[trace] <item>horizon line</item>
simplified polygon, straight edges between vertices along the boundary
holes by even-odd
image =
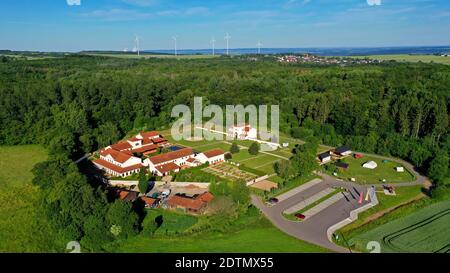
[[[450,49],[450,44],[446,44],[444,45],[403,45],[369,46],[320,46],[298,47],[261,47],[260,50],[269,49],[279,49],[284,50],[295,49],[299,50],[300,49],[376,49],[399,48],[418,48],[433,47],[437,48],[444,47],[442,48],[449,47]],[[4,49],[0,49],[0,51],[23,52],[31,52],[54,53],[71,53],[94,52],[111,52],[132,53],[136,53],[131,50],[127,51],[115,49],[96,49],[68,50],[67,51],[61,50],[26,50]],[[179,51],[211,51],[211,48],[185,48],[183,49],[176,49]],[[150,53],[156,51],[174,51],[173,47],[168,49],[142,49],[141,52]],[[229,50],[251,50],[258,49],[258,47],[237,47],[233,48],[229,48]],[[216,48],[215,51],[226,51],[226,48]]]

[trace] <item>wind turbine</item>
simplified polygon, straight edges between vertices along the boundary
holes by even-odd
[[[262,46],[264,45],[260,42],[262,41],[258,41],[257,45],[258,49],[258,54],[262,53],[261,52],[261,46]]]
[[[231,38],[231,37],[227,31],[225,38],[226,42],[227,40],[227,45],[226,54],[229,55],[229,41]]]
[[[212,53],[214,57],[215,55],[215,43],[216,41],[214,37],[213,37],[210,42],[212,45]]]
[[[177,36],[173,36],[172,39],[174,40],[175,46],[175,56],[179,55],[178,54],[177,43]]]
[[[140,44],[139,38],[136,34],[135,37],[136,49],[138,56],[140,55],[140,51],[139,46],[140,46],[139,42]]]

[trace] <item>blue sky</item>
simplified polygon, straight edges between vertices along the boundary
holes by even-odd
[[[217,48],[225,48],[224,36],[227,31],[232,36],[230,47],[255,47],[259,39],[265,47],[329,47],[354,46],[450,45],[450,1],[446,0],[247,0],[243,1],[227,0],[53,0],[2,0],[0,23],[0,49],[56,51],[105,50],[120,50],[133,47],[135,33],[141,37],[141,49],[168,49],[173,47],[172,35],[178,36],[179,47],[184,49],[201,48],[209,48],[211,37],[215,37]]]

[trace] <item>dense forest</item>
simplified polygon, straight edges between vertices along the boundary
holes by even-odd
[[[108,206],[104,194],[89,185],[70,160],[119,140],[132,130],[163,129],[171,124],[170,112],[173,106],[179,104],[192,104],[194,96],[202,96],[205,104],[225,105],[230,104],[280,104],[280,127],[283,132],[301,139],[316,139],[323,144],[335,146],[345,144],[356,150],[398,157],[410,161],[434,181],[436,188],[433,194],[446,194],[449,186],[449,161],[450,139],[449,130],[450,66],[434,64],[411,64],[389,63],[359,66],[318,66],[284,65],[271,61],[253,62],[224,57],[210,60],[176,60],[170,59],[132,60],[72,55],[61,58],[28,61],[8,58],[0,58],[0,145],[16,145],[34,143],[45,145],[50,151],[50,160],[35,167],[35,182],[43,191],[42,205],[49,216],[57,211],[69,212],[52,218],[57,230],[64,230],[67,238],[82,238],[93,250],[101,242],[111,240],[102,230],[119,221],[133,209],[126,205],[114,203]],[[139,220],[136,214],[120,225],[124,227],[123,237],[137,231]],[[78,200],[77,203],[66,203],[60,200]],[[103,215],[101,220],[92,215]],[[85,215],[92,216],[86,222]]]

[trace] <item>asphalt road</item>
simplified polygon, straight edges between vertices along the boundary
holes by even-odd
[[[359,192],[367,190],[367,187],[353,186],[348,187],[336,181],[328,181],[328,179],[323,182],[297,194],[271,207],[266,206],[260,198],[256,196],[252,195],[252,203],[261,210],[266,217],[278,228],[284,232],[294,237],[323,247],[336,252],[349,252],[348,249],[338,246],[328,240],[327,235],[327,229],[331,226],[349,217],[351,211],[368,203],[364,201],[362,204],[358,204],[359,198]],[[302,222],[296,222],[288,220],[282,215],[283,211],[301,202],[319,192],[329,187],[344,186],[349,190],[349,193],[338,193],[345,194],[346,198],[342,199]]]

